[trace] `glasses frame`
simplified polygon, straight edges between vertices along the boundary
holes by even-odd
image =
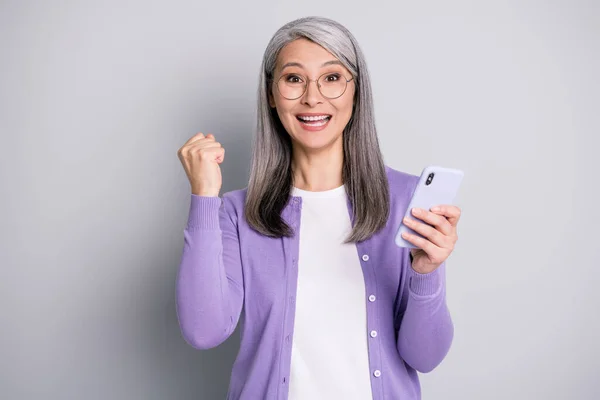
[[[312,80],[305,76],[301,74],[295,74],[304,77],[306,82],[302,94],[295,98],[289,98],[284,96],[279,88],[279,82],[284,75],[284,74],[280,75],[277,79],[270,79],[274,82],[277,89],[281,96],[288,100],[295,100],[301,98],[306,93],[307,89],[311,82],[316,82],[318,90],[321,95],[322,96],[327,99],[336,99],[344,95],[347,89],[348,85],[350,81],[354,80],[354,76],[347,80],[343,74],[341,77],[345,82],[345,87],[343,91],[339,96],[333,97],[329,97],[324,95],[321,91],[321,86],[318,81],[324,76],[333,72],[326,72],[319,76],[316,80]]]

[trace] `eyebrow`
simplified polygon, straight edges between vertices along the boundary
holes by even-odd
[[[294,66],[297,67],[305,69],[304,68],[304,67],[301,63],[295,62],[288,62],[282,66],[281,70],[284,70],[285,68]],[[331,65],[339,65],[343,66],[343,64],[338,60],[331,60],[326,62],[321,65],[321,68],[324,67]]]

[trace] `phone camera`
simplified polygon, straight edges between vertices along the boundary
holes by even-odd
[[[434,175],[434,173],[433,172],[428,175],[425,185],[430,185],[433,179]]]

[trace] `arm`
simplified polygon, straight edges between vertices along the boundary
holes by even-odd
[[[406,276],[401,303],[405,308],[402,313],[397,342],[397,348],[402,359],[413,368],[422,373],[429,372],[439,365],[449,351],[453,338],[454,330],[452,320],[446,303],[445,262],[432,272],[425,274],[420,274],[412,269],[412,255],[410,261],[407,255],[404,263]]]
[[[199,349],[208,349],[217,346],[226,340],[234,330],[240,317],[243,301],[243,283],[236,215],[226,194],[222,198],[216,197],[200,196],[192,194],[187,225],[184,231],[184,245],[176,285],[176,306],[179,323],[184,339],[192,346]]]

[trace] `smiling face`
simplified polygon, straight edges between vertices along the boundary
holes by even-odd
[[[274,74],[275,82],[279,82],[279,87],[274,83],[271,88],[269,99],[270,106],[275,108],[284,127],[290,136],[295,148],[299,147],[307,151],[328,148],[335,145],[342,146],[342,133],[352,115],[355,86],[351,73],[330,53],[319,45],[306,39],[297,39],[284,47],[279,53]],[[336,87],[344,87],[343,82],[350,80],[342,95],[333,99],[325,97],[319,90],[315,81],[320,78],[321,90],[330,97],[330,93],[336,94]],[[307,82],[308,86],[301,96],[293,100],[289,100],[290,94],[302,93],[302,88]]]

